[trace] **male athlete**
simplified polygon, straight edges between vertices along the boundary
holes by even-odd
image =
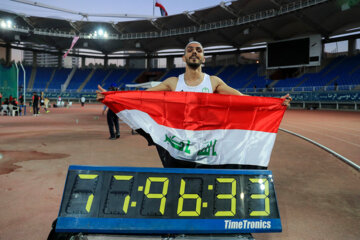
[[[205,63],[204,50],[200,42],[192,41],[186,45],[183,60],[186,64],[185,73],[180,75],[177,77],[172,77],[168,78],[158,85],[154,87],[147,89],[147,91],[176,91],[195,92],[214,93],[245,96],[246,95],[232,88],[225,83],[217,76],[210,76],[202,71],[201,65]],[[231,164],[216,166],[200,164],[192,162],[178,160],[174,158],[163,148],[159,145],[155,144],[164,167],[194,167],[237,168],[251,168],[257,166],[243,166]],[[104,99],[104,95],[100,93],[107,91],[100,86],[98,86],[99,90],[97,93],[97,100],[100,101]],[[288,106],[291,100],[291,98],[288,93],[282,97],[284,100],[283,105]],[[149,145],[153,145],[151,138],[148,134],[140,130],[140,134],[144,136],[148,141]]]

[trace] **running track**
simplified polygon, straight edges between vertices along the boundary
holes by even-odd
[[[75,105],[68,109],[51,109],[51,113],[35,117],[0,117],[0,152],[3,156],[0,162],[0,240],[17,239],[37,240],[46,238],[50,230],[51,224],[57,215],[68,166],[74,164],[89,165],[161,167],[155,149],[147,146],[146,141],[137,135],[131,135],[129,127],[121,124],[121,138],[115,141],[107,140],[108,134],[105,116],[101,115],[102,105],[87,105],[83,108]],[[279,131],[269,167],[273,171],[283,229],[283,233],[254,234],[256,239],[317,239],[336,240],[340,239],[355,240],[360,239],[360,173],[327,152],[312,144],[290,134]],[[307,111],[288,110],[280,127],[295,132],[319,142],[360,165],[360,113],[351,112],[319,111]]]

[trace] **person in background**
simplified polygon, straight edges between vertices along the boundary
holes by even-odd
[[[17,98],[13,98],[11,102],[9,103],[15,106],[18,106],[18,103]]]
[[[19,104],[22,105],[24,104],[24,99],[23,95],[20,95],[19,100]]]
[[[46,113],[47,113],[51,112],[48,110],[49,106],[49,102],[50,102],[48,98],[45,97],[44,102],[44,108]]]
[[[107,109],[107,121],[109,129],[110,136],[109,139],[111,140],[115,140],[118,138],[120,138],[119,119],[117,115],[110,109],[106,106],[105,105],[102,113],[104,116],[104,114]],[[109,89],[109,91],[118,91],[118,89],[113,83]],[[114,132],[114,128],[115,126],[115,130]]]
[[[33,112],[33,116],[38,116],[39,114],[39,102],[40,98],[37,94],[36,92],[33,92],[32,102]]]
[[[62,107],[62,100],[61,96],[58,96],[58,97],[56,105],[58,107]]]
[[[5,98],[5,99],[2,105],[4,106],[1,106],[0,110],[2,110],[6,112],[7,115],[9,111],[9,106],[8,108],[9,103],[10,103],[8,98]]]
[[[41,92],[40,99],[40,109],[39,109],[40,111],[41,107],[43,107],[46,113],[46,108],[44,106],[44,92]]]
[[[120,138],[119,121],[118,116],[110,109],[106,106],[105,105],[102,114],[104,115],[107,110],[107,121],[109,129],[110,136],[109,139],[111,140],[115,140],[118,138]],[[115,126],[115,130],[114,132],[114,128]]]
[[[86,100],[84,96],[82,96],[80,100],[82,108],[83,107],[84,107],[85,102]]]
[[[10,103],[12,106],[13,104],[13,109],[15,110],[19,109],[19,113],[21,113],[21,108],[19,108],[19,104],[17,100],[17,98],[13,98],[13,99]]]
[[[19,98],[19,112],[21,116],[22,110],[23,108],[24,110],[24,116],[26,113],[26,106],[24,104],[24,96],[21,94]]]

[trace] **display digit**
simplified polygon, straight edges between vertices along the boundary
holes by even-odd
[[[129,194],[125,196],[125,198],[123,206],[123,210],[125,214],[127,213],[129,205],[130,200],[130,196]],[[128,181],[129,180],[133,178],[133,176],[127,176],[115,175],[114,178],[119,181],[124,180]]]
[[[269,183],[267,179],[263,178],[252,178],[248,179],[253,183],[257,183],[260,184],[260,189],[264,190],[264,193],[262,194],[251,194],[250,197],[252,199],[264,199],[265,209],[262,211],[254,211],[250,212],[250,216],[269,216],[270,214],[270,209],[269,190]]]
[[[145,196],[150,199],[161,199],[160,203],[159,212],[162,214],[160,215],[164,215],[165,210],[166,198],[167,192],[168,194],[169,179],[164,177],[150,177],[148,178],[147,178],[144,192]],[[160,193],[150,193],[150,189],[152,181],[153,182],[161,182],[163,183],[162,192]]]
[[[90,213],[92,204],[94,199],[94,192],[97,184],[98,176],[97,174],[77,174],[72,190],[70,198],[67,205],[66,212],[69,213],[83,214]]]
[[[186,183],[184,179],[181,179],[180,190],[180,196],[178,202],[177,214],[180,216],[199,216],[201,213],[201,204],[202,200],[199,194],[187,194],[185,193],[185,189]],[[195,199],[196,201],[195,211],[185,211],[184,208],[184,200],[187,199]]]
[[[130,194],[132,189],[133,183],[133,176],[129,175],[113,175],[110,183],[109,190],[107,196],[105,200],[104,213],[107,214],[121,215],[125,215],[127,214],[130,202]],[[121,204],[123,200],[123,204],[121,205]],[[123,206],[120,208],[118,206]]]
[[[234,216],[236,213],[236,180],[233,178],[216,178],[217,182],[222,183],[231,183],[231,194],[217,194],[216,197],[218,199],[227,199],[231,200],[231,210],[229,211],[217,211],[215,212],[215,216]],[[217,187],[219,186],[218,184]]]

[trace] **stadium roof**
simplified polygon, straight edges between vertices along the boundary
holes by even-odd
[[[349,33],[360,30],[360,0],[296,0],[237,0],[239,1],[223,2],[217,6],[201,10],[152,19],[122,22],[100,22],[78,21],[31,16],[27,16],[12,12],[0,10],[0,22],[11,19],[13,28],[0,27],[0,39],[14,47],[16,43],[27,42],[39,45],[45,45],[53,47],[58,51],[64,51],[70,47],[73,36],[77,35],[81,37],[74,48],[97,50],[103,54],[110,54],[120,51],[143,51],[150,56],[158,51],[168,49],[183,49],[189,39],[200,41],[204,47],[227,45],[238,49],[250,46],[254,43],[267,42],[314,34],[320,34],[326,39],[334,35]],[[94,32],[100,28],[107,32],[107,39],[98,35],[94,37]]]

